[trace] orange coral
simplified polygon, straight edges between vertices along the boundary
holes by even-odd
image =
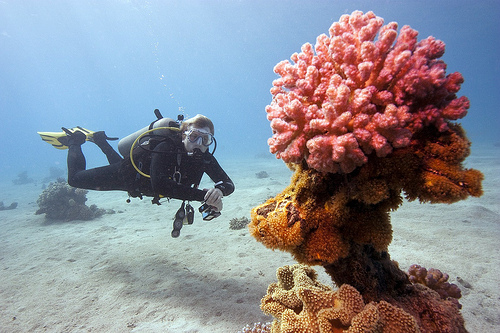
[[[405,193],[410,200],[418,199],[423,202],[440,203],[452,203],[461,200],[466,199],[469,195],[478,197],[482,195],[482,190],[481,183],[484,177],[480,171],[472,169],[466,169],[462,167],[462,163],[470,153],[470,143],[466,138],[464,130],[458,125],[450,125],[450,130],[444,133],[439,133],[433,129],[428,129],[419,134],[412,145],[413,154],[418,158],[420,165],[416,174],[412,175],[404,188]]]
[[[255,224],[259,224],[259,228],[252,231],[253,237],[259,237],[265,245],[273,249],[289,250],[302,242],[300,231],[300,224],[289,221],[290,217],[294,216],[292,202],[288,196],[280,195],[275,198],[270,199],[262,205],[252,210],[251,217]]]
[[[312,265],[317,264],[330,264],[347,256],[353,243],[370,245],[377,251],[386,251],[392,239],[392,230],[390,222],[389,212],[398,208],[402,201],[402,192],[410,200],[451,203],[465,198],[470,195],[477,196],[482,195],[481,184],[483,176],[479,171],[462,168],[461,163],[469,153],[469,143],[460,127],[450,125],[451,129],[443,134],[435,129],[427,129],[408,147],[397,150],[392,154],[383,158],[372,157],[370,162],[351,174],[346,175],[322,173],[308,168],[305,164],[293,165],[295,172],[288,187],[280,194],[252,210],[252,221],[249,226],[252,235],[267,246],[291,252],[299,262]]]
[[[312,170],[297,166],[291,185],[275,198],[268,201],[252,210],[252,221],[249,227],[251,234],[270,248],[290,251],[299,262],[310,264],[324,264],[333,262],[347,255],[349,251],[349,241],[354,239],[358,242],[373,244],[379,251],[386,250],[392,236],[387,210],[360,209],[356,206],[348,207],[350,188],[336,186],[336,182],[342,182],[342,176],[326,175],[319,174]],[[374,220],[374,214],[379,218]],[[375,221],[375,225],[370,224]]]

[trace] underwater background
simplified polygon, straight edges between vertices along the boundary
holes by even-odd
[[[209,117],[215,122],[218,144],[217,155],[219,159],[268,153],[267,139],[272,135],[264,108],[271,102],[270,87],[277,77],[272,68],[280,61],[288,58],[306,42],[314,44],[317,36],[328,31],[331,24],[354,10],[372,11],[387,22],[396,21],[400,27],[407,24],[419,32],[419,41],[430,35],[446,42],[446,52],[442,58],[448,64],[447,73],[458,71],[464,75],[465,82],[458,94],[467,96],[471,102],[469,113],[461,122],[472,142],[498,144],[500,52],[499,24],[500,4],[496,0],[476,1],[324,1],[227,1],[120,1],[0,1],[0,103],[2,152],[0,156],[0,179],[10,180],[24,170],[34,178],[43,177],[51,167],[65,169],[66,154],[51,147],[39,139],[36,131],[60,131],[61,126],[69,127],[80,126],[93,130],[105,130],[108,135],[122,138],[155,120],[153,109],[158,108],[164,116],[175,118],[178,113],[190,117],[200,113]],[[107,164],[105,158],[92,144],[84,147],[89,167]]]
[[[404,270],[414,264],[441,269],[462,289],[461,310],[469,332],[496,332],[500,326],[499,312],[500,240],[500,138],[499,134],[500,10],[499,0],[475,1],[457,0],[392,1],[380,0],[348,1],[253,0],[231,1],[194,0],[164,1],[102,0],[0,0],[0,193],[0,332],[236,332],[246,325],[273,320],[258,307],[270,284],[276,281],[276,268],[297,263],[287,252],[269,250],[250,235],[247,227],[251,209],[282,191],[290,182],[291,170],[269,153],[267,141],[272,134],[265,108],[271,101],[270,87],[278,75],[273,72],[274,65],[299,51],[304,43],[315,44],[317,35],[327,34],[332,23],[356,10],[371,11],[388,22],[411,26],[419,32],[418,41],[433,36],[447,44],[443,60],[447,65],[447,73],[460,72],[465,79],[457,96],[467,96],[471,103],[468,115],[459,121],[472,142],[472,152],[463,165],[484,172],[483,196],[449,204],[425,204],[406,200],[400,209],[391,213],[393,236],[389,252]],[[36,131],[61,131],[61,126],[105,130],[107,135],[122,138],[155,121],[154,108],[174,120],[179,113],[188,118],[200,113],[214,120],[218,148],[215,155],[234,182],[237,190],[224,200],[223,214],[212,222],[203,221],[197,212],[194,224],[183,227],[180,238],[170,238],[172,222],[180,201],[163,199],[160,207],[134,197],[127,203],[127,192],[82,191],[53,180],[66,174],[66,151],[57,150],[41,140]],[[89,205],[89,219],[55,221],[39,202],[51,196],[53,186],[62,189],[61,201],[71,210],[80,199]],[[88,168],[108,164],[103,154],[92,144],[83,145]],[[331,286],[333,280],[319,267],[315,267],[321,281]],[[64,191],[74,191],[75,199],[66,199]]]

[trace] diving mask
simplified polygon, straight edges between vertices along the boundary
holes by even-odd
[[[214,141],[214,138],[212,134],[198,129],[194,128],[184,132],[190,142],[205,146],[206,147],[210,146]]]

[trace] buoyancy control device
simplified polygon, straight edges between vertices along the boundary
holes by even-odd
[[[147,132],[152,133],[159,136],[168,136],[173,134],[177,131],[179,131],[180,124],[184,117],[180,114],[176,122],[171,118],[163,117],[158,109],[155,109],[154,112],[157,118],[156,120],[149,125],[144,127],[129,135],[121,139],[118,144],[118,149],[120,153],[123,157],[128,157],[133,147],[132,147],[139,137],[143,135]]]

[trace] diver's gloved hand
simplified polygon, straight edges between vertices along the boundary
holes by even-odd
[[[221,190],[217,188],[212,188],[210,189],[204,189],[208,192],[205,195],[204,199],[205,203],[213,207],[217,211],[221,211],[223,207],[222,198],[223,198],[223,194]]]

